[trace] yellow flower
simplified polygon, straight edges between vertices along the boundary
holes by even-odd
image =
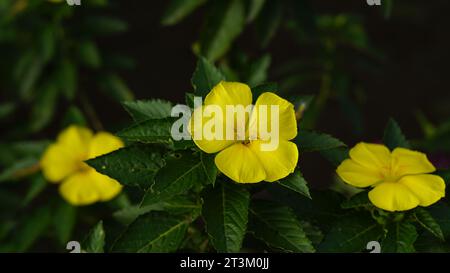
[[[90,129],[77,126],[70,126],[59,134],[56,143],[51,144],[44,153],[40,163],[44,175],[48,181],[55,183],[61,183],[58,190],[65,200],[74,205],[86,205],[101,201],[106,201],[110,200],[120,193],[122,187],[117,181],[97,172],[83,161],[108,153],[123,147],[123,142],[118,138],[106,132],[100,132],[94,135]]]
[[[297,126],[294,108],[291,103],[270,92],[263,93],[258,98],[253,109],[243,116],[236,114],[230,117],[226,113],[227,106],[239,106],[247,107],[252,105],[252,94],[250,88],[246,84],[235,82],[219,82],[205,98],[204,105],[195,109],[190,121],[189,129],[196,145],[203,151],[207,153],[218,153],[215,157],[215,164],[221,172],[236,182],[245,183],[255,183],[263,181],[273,182],[285,177],[294,171],[298,160],[298,150],[296,145],[289,141],[297,136]],[[234,123],[234,139],[219,139],[213,134],[200,139],[195,138],[196,133],[203,130],[212,119],[218,120],[223,127],[230,126],[226,120],[231,118]],[[278,118],[275,122],[279,129],[279,135],[276,140],[278,144],[276,148],[271,150],[261,148],[274,140],[262,135],[261,127],[268,128],[271,132],[272,120],[272,106],[278,107]],[[220,108],[226,116],[223,117],[212,115],[206,118],[204,112],[209,106],[215,106]],[[262,125],[259,117],[265,114],[270,122]],[[194,126],[199,118],[201,126]],[[269,110],[264,114],[260,109],[265,108]],[[255,134],[251,136],[251,132],[255,132]]]
[[[374,188],[369,193],[369,200],[377,207],[389,211],[403,211],[412,209],[418,206],[429,206],[445,196],[445,182],[440,176],[428,174],[436,170],[425,154],[419,152],[401,148],[396,148],[391,152],[385,145],[376,144],[360,143],[350,150],[350,159],[345,160],[337,169],[337,173],[345,182],[356,187],[364,188],[369,186]]]

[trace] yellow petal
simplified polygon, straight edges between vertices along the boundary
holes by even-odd
[[[241,105],[246,106],[252,104],[252,94],[249,86],[245,84],[236,82],[228,82],[222,81],[213,88],[209,94],[205,97],[204,105],[217,105],[225,109],[225,105]]]
[[[40,161],[40,165],[42,169],[44,177],[51,182],[59,182],[68,176],[72,174],[81,168],[81,159],[69,149],[65,146],[58,143],[49,145],[49,146],[44,153]]]
[[[341,163],[337,169],[337,173],[342,180],[351,185],[357,187],[364,188],[375,184],[382,181],[383,177],[382,173],[378,170],[374,168],[368,168],[355,162],[354,160],[350,159],[346,159]]]
[[[73,205],[88,205],[100,201],[107,201],[113,198],[119,194],[122,188],[122,187],[117,181],[97,172],[93,169],[89,169],[70,176],[60,185],[59,190],[64,199]]]
[[[222,151],[215,157],[215,163],[219,170],[228,177],[237,182],[242,183],[256,183],[262,181],[267,177],[262,164],[257,157],[250,148],[245,145],[241,143],[236,143]]]
[[[258,158],[260,162],[264,168],[266,175],[265,181],[271,182],[276,181],[283,178],[287,176],[294,171],[297,164],[299,155],[297,147],[294,143],[284,140],[280,141],[279,145],[277,149],[273,151],[264,151],[264,149],[261,149],[261,144],[268,143],[260,140],[255,140],[257,141],[252,141],[249,147]]]
[[[365,167],[375,169],[389,169],[391,161],[391,157],[389,149],[383,145],[379,144],[372,144],[361,142],[351,149],[349,153],[351,159],[357,163]]]
[[[419,200],[421,206],[429,206],[436,202],[445,196],[445,182],[440,176],[427,174],[423,174],[419,175],[411,175],[405,176],[397,182],[406,186]]]
[[[97,191],[98,191],[99,199],[101,201],[108,201],[112,199],[118,195],[121,191],[122,189],[122,185],[114,179],[111,178],[105,175],[99,173],[94,170],[92,170],[90,174],[90,179],[95,183]]]
[[[376,207],[389,211],[403,211],[408,210],[414,208],[418,206],[420,201],[406,186],[400,183],[394,182],[385,182],[378,185],[370,191],[368,195],[370,200]]]
[[[392,153],[392,163],[393,173],[397,176],[401,176],[411,174],[421,174],[434,172],[436,169],[428,159],[426,154],[419,152],[406,149],[402,148],[396,148]]]
[[[279,117],[278,121],[279,134],[279,138],[283,140],[290,140],[296,137],[297,133],[297,123],[293,104],[275,94],[270,92],[267,92],[260,95],[257,100],[255,104],[254,110],[250,118],[249,127],[250,132],[252,129],[257,132],[261,138],[261,130],[260,117],[261,117],[268,122],[262,126],[267,125],[267,131],[270,132],[272,131],[272,126],[271,122],[272,118],[272,113],[271,106],[274,105],[279,107]],[[267,113],[262,113],[263,109],[267,111]],[[261,108],[260,106],[265,106],[265,108]]]
[[[70,126],[59,134],[57,139],[57,143],[65,147],[67,151],[73,154],[78,156],[79,158],[83,160],[87,158],[89,151],[89,147],[93,134],[90,129],[74,125]]]
[[[83,172],[79,172],[74,174],[69,177],[60,185],[59,189],[60,193],[66,201],[73,205],[88,205],[96,202],[100,200],[100,195],[95,181],[90,177],[91,171],[85,171]]]
[[[201,150],[207,153],[215,153],[224,149],[232,144],[236,142],[236,140],[223,140],[226,133],[224,130],[226,130],[224,125],[225,123],[222,119],[222,117],[217,117],[221,120],[217,126],[222,126],[223,133],[222,138],[216,138],[214,134],[211,135],[203,134],[203,129],[205,124],[213,119],[215,115],[211,117],[204,117],[203,112],[204,107],[202,106],[195,109],[193,113],[189,122],[188,128],[194,142]]]
[[[124,145],[121,139],[109,133],[105,132],[99,132],[91,139],[89,149],[89,158],[92,158],[97,157],[101,155],[106,154],[118,149],[122,148]]]

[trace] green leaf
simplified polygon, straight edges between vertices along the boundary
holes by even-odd
[[[198,60],[196,69],[192,77],[191,82],[195,92],[195,95],[205,97],[212,89],[216,85],[221,81],[225,79],[222,73],[210,62],[205,58],[200,56]]]
[[[228,50],[233,42],[242,31],[244,27],[246,19],[245,18],[245,8],[244,1],[238,0],[219,0],[214,2],[214,5],[211,5],[212,9],[208,14],[207,20],[203,34],[200,40],[201,48],[201,54],[211,61],[214,61],[223,56]]]
[[[204,202],[202,214],[206,224],[206,229],[212,244],[218,252],[239,252],[245,235],[248,219],[249,193],[242,184],[240,185],[227,180],[204,192]]]
[[[341,147],[337,148],[320,151],[320,154],[332,164],[334,165],[332,166],[338,167],[342,162],[343,161],[349,157],[349,149],[344,147]]]
[[[103,226],[103,221],[99,221],[91,230],[86,238],[83,242],[82,246],[85,251],[89,253],[102,253],[104,252],[105,240],[105,232]]]
[[[45,189],[48,184],[48,183],[42,175],[37,175],[37,176],[33,178],[25,196],[23,199],[22,206],[26,206],[32,201]]]
[[[8,181],[15,180],[29,173],[28,172],[27,170],[33,169],[34,166],[37,166],[38,162],[39,161],[35,158],[27,157],[16,161],[10,166],[6,168],[0,172],[0,183]]]
[[[184,238],[188,225],[191,220],[181,216],[173,216],[163,212],[151,212],[137,218],[134,222],[127,227],[125,231],[121,234],[112,247],[112,252],[137,252],[142,253],[155,252],[159,253],[172,252],[178,249],[179,246]]]
[[[371,206],[371,203],[368,197],[368,193],[367,191],[363,191],[363,192],[358,193],[353,196],[349,199],[345,201],[341,204],[341,207],[344,209],[348,209],[364,207]]]
[[[248,72],[245,78],[245,82],[246,81],[248,85],[253,86],[260,84],[265,81],[266,81],[269,67],[271,62],[271,58],[269,54],[265,54],[250,65]]]
[[[154,180],[154,184],[147,190],[142,202],[141,206],[149,205],[173,198],[175,196],[186,192],[196,184],[208,184],[208,177],[205,172],[205,168],[201,160],[190,152],[181,152],[175,154],[175,156],[166,160],[166,165],[158,171]]]
[[[368,242],[379,240],[383,234],[383,230],[381,226],[371,218],[370,214],[366,213],[359,213],[351,215],[346,215],[333,224],[330,231],[326,234],[325,238],[319,247],[319,252],[359,252],[365,249]]]
[[[128,101],[123,102],[123,105],[128,112],[133,118],[135,122],[140,122],[149,119],[160,119],[172,116],[171,115],[172,103],[168,101],[157,99],[150,100],[146,100]]]
[[[76,219],[76,208],[65,201],[61,200],[58,204],[56,209],[52,218],[53,222],[53,226],[56,232],[56,236],[60,244],[65,246],[68,241],[69,241],[73,231],[75,225]]]
[[[329,135],[305,130],[300,130],[297,136],[294,140],[298,147],[300,152],[311,152],[327,150],[347,146],[343,142]]]
[[[283,4],[279,1],[268,1],[262,10],[256,22],[256,28],[261,47],[266,47],[274,36],[278,29],[281,22],[282,17],[283,13],[282,10]]]
[[[34,104],[31,112],[30,129],[32,132],[36,132],[48,125],[50,123],[55,111],[58,94],[58,89],[53,83],[49,82],[49,83],[45,84],[40,91],[36,101]]]
[[[383,139],[384,144],[390,149],[392,150],[398,147],[409,148],[410,148],[410,145],[403,134],[398,124],[394,119],[390,119],[385,129]]]
[[[162,119],[153,119],[144,121],[136,124],[121,131],[117,133],[118,136],[126,140],[130,141],[146,143],[163,143],[168,144],[172,142],[171,132],[171,128],[173,124],[176,120],[176,118],[166,118]]]
[[[269,246],[281,249],[287,252],[302,252],[307,253],[315,251],[310,240],[307,237],[303,228],[290,208],[268,201],[257,200],[257,201],[252,202],[249,212],[249,220],[248,229],[255,237],[267,243]]]
[[[135,145],[120,149],[93,159],[86,161],[86,163],[101,173],[115,179],[121,184],[129,186],[139,186],[144,189],[149,187],[153,182],[156,172],[164,166],[163,151],[160,147],[156,147],[152,145]]]
[[[204,169],[206,176],[208,184],[212,184],[214,186],[218,172],[218,170],[216,166],[214,160],[215,156],[216,155],[212,154],[201,153],[201,158],[202,166]]]
[[[83,26],[90,34],[99,35],[109,35],[124,32],[128,29],[128,24],[122,20],[113,17],[105,16],[90,16],[83,21]]]
[[[418,223],[422,226],[433,235],[444,242],[444,236],[440,226],[430,213],[426,210],[418,207],[414,211],[414,216]]]
[[[132,206],[116,211],[113,215],[115,219],[124,224],[127,225],[134,221],[138,217],[149,212],[154,211],[165,211],[175,215],[185,214],[188,213],[192,215],[199,215],[201,211],[202,205],[200,200],[192,200],[192,198],[185,196],[177,196],[172,199],[145,206]]]
[[[206,2],[206,0],[171,0],[168,6],[165,11],[160,24],[167,25],[174,25],[178,23]]]
[[[70,61],[68,60],[63,60],[60,65],[59,69],[57,73],[58,86],[67,100],[71,101],[74,99],[77,87],[77,78],[78,78],[76,66]]]
[[[94,42],[90,41],[82,41],[77,44],[79,45],[78,52],[79,58],[81,62],[85,65],[90,68],[96,69],[100,67],[101,65],[101,58],[99,50],[97,46]]]
[[[67,110],[62,120],[61,125],[62,123],[61,128],[64,128],[74,124],[85,127],[89,125],[88,124],[85,117],[83,113],[78,107],[74,106],[70,106]]]
[[[310,199],[311,199],[311,197],[307,183],[307,182],[302,175],[302,173],[298,170],[297,169],[294,173],[285,178],[281,180],[280,180],[278,184],[289,189],[298,193]]]
[[[31,248],[35,242],[39,239],[48,228],[51,220],[51,214],[50,207],[45,206],[36,209],[32,212],[28,214],[23,223],[17,229],[12,237],[11,236],[12,240],[10,245],[11,247],[10,252],[24,252]]]
[[[260,13],[266,1],[264,0],[250,0],[249,3],[249,7],[247,15],[247,23],[249,23],[253,21]]]
[[[39,49],[40,55],[44,62],[48,62],[53,56],[55,52],[55,30],[53,26],[49,25],[47,25],[42,28],[39,39]]]
[[[277,83],[263,83],[251,88],[253,96],[256,98],[260,96],[262,93],[266,92],[270,92],[277,93],[278,91],[278,87]]]
[[[418,236],[415,226],[411,223],[403,221],[399,222],[390,223],[387,227],[388,231],[386,237],[381,244],[382,248],[382,252],[391,253],[409,253],[416,252],[413,245],[416,240]]]
[[[129,89],[127,85],[123,79],[117,75],[113,74],[103,76],[100,81],[101,86],[105,93],[106,93],[114,99],[120,102],[129,101],[134,99],[134,97],[133,92]]]

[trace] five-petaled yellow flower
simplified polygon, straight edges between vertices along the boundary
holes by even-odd
[[[203,151],[207,153],[218,153],[215,157],[215,164],[221,172],[233,180],[240,183],[255,183],[263,181],[273,182],[285,177],[294,171],[298,160],[298,150],[296,145],[289,141],[297,136],[297,124],[294,107],[291,103],[271,92],[265,92],[258,97],[251,113],[245,115],[245,123],[239,122],[237,116],[233,117],[235,125],[244,124],[245,128],[241,128],[245,133],[244,139],[237,137],[233,140],[228,139],[218,139],[213,136],[209,139],[194,139],[195,144]],[[200,114],[205,107],[212,105],[218,106],[226,114],[226,106],[230,105],[247,107],[253,103],[252,93],[248,85],[236,82],[222,82],[214,87],[206,97],[203,106],[195,109],[190,121],[189,129],[192,136],[196,130],[203,130],[202,127],[194,127],[195,121],[200,117],[202,126],[215,117],[206,117]],[[261,149],[261,145],[266,144],[272,140],[260,136],[260,129],[262,125],[266,128],[272,124],[260,124],[259,115],[264,115],[259,112],[261,108],[271,109],[270,106],[278,106],[278,122],[279,128],[278,145],[276,149],[270,150]],[[249,133],[252,126],[256,126],[257,135],[250,138]],[[224,127],[229,126],[225,120],[230,117],[224,117],[220,119]],[[267,120],[272,121],[271,117],[272,113],[268,109]],[[240,128],[233,128],[237,132]]]
[[[425,154],[403,148],[396,148],[391,152],[385,145],[376,144],[360,143],[350,150],[350,159],[344,160],[337,170],[338,175],[346,182],[351,185],[362,188],[369,187],[374,187],[369,193],[369,200],[377,207],[389,211],[403,211],[412,209],[418,206],[429,206],[445,196],[445,182],[440,176],[429,174],[436,170]]]
[[[64,199],[74,205],[86,205],[101,201],[106,201],[110,200],[120,193],[122,186],[115,180],[97,172],[83,161],[117,150],[124,146],[122,141],[118,138],[107,132],[101,132],[94,134],[90,129],[77,126],[70,126],[59,134],[56,143],[49,145],[42,158],[40,164],[44,175],[48,181],[55,183],[61,183],[59,190]]]

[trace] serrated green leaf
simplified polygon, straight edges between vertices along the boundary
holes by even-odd
[[[311,197],[307,183],[305,179],[303,178],[302,173],[298,170],[297,170],[292,174],[291,174],[287,177],[281,180],[280,180],[278,184],[289,189],[298,193],[310,199],[311,199]]]
[[[163,119],[153,119],[144,121],[131,126],[117,133],[118,136],[126,140],[130,141],[146,143],[164,143],[168,144],[172,142],[171,132],[171,128],[173,124],[176,120],[176,118],[165,118]]]
[[[349,148],[340,147],[338,148],[320,151],[320,154],[332,164],[333,166],[338,167],[342,162],[343,161],[349,157]]]
[[[177,195],[185,193],[196,184],[208,184],[208,178],[205,172],[205,169],[201,160],[190,152],[181,152],[175,154],[176,156],[166,159],[166,165],[158,171],[154,180],[154,184],[148,189],[141,203],[141,207],[153,204],[170,199]]]
[[[202,152],[201,156],[202,168],[203,166],[205,172],[208,184],[212,184],[214,186],[218,172],[218,170],[216,166],[214,161],[215,155],[207,154]]]
[[[387,227],[387,233],[386,237],[381,244],[382,248],[382,252],[391,253],[410,253],[415,252],[414,243],[418,236],[415,226],[411,223],[403,221],[399,222],[390,223]]]
[[[398,147],[409,148],[410,148],[410,145],[403,134],[398,124],[394,119],[390,119],[387,124],[385,129],[383,138],[383,142],[388,148],[392,150]]]
[[[240,251],[245,234],[248,220],[249,192],[241,185],[236,184],[230,181],[223,181],[212,189],[208,189],[204,194],[204,202],[202,214],[205,221],[208,235],[215,249],[219,252],[236,252]]]
[[[282,10],[283,6],[281,2],[277,1],[268,1],[264,6],[261,12],[260,16],[258,16],[256,23],[256,28],[261,47],[266,47],[270,41],[277,31],[277,30],[280,25],[282,17]]]
[[[430,213],[426,210],[422,208],[419,207],[414,210],[414,216],[418,223],[422,226],[433,235],[439,239],[443,241],[444,241],[444,236],[440,226]]]
[[[173,216],[163,212],[151,212],[137,218],[134,222],[127,227],[114,244],[112,250],[114,252],[137,252],[142,253],[155,252],[159,253],[172,252],[178,249],[185,235],[190,220],[182,216]]]
[[[135,145],[120,149],[85,162],[99,172],[117,180],[121,184],[129,186],[138,186],[144,189],[148,188],[152,184],[157,171],[164,166],[163,151],[160,147],[149,145]]]
[[[245,8],[244,1],[238,0],[219,0],[214,2],[214,5],[211,5],[212,9],[208,14],[208,17],[203,34],[200,40],[201,48],[201,54],[213,62],[225,54],[231,46],[232,43],[242,31],[244,27],[246,19],[245,18]]]
[[[343,142],[329,135],[305,130],[300,130],[297,136],[294,140],[298,147],[300,152],[311,152],[327,150],[347,146]]]
[[[171,0],[168,6],[165,11],[163,16],[161,20],[161,24],[166,25],[174,25],[178,23],[206,2],[206,0]]]
[[[123,105],[127,111],[133,118],[135,122],[140,122],[149,119],[160,119],[170,117],[171,113],[172,106],[173,106],[171,102],[163,100],[157,99],[147,100],[127,101],[123,102]]]
[[[345,201],[341,204],[341,207],[344,209],[349,209],[363,207],[371,206],[371,203],[368,197],[368,192],[366,191],[362,191],[364,192],[358,193],[356,194],[349,199]]]
[[[195,95],[205,97],[212,89],[216,85],[221,81],[225,79],[222,73],[209,61],[205,57],[200,56],[198,60],[196,69],[192,77],[191,82],[195,92]]]
[[[307,253],[315,251],[310,240],[307,237],[300,223],[291,209],[273,202],[258,200],[253,202],[252,203],[249,212],[249,219],[248,230],[257,238],[265,242],[270,246],[289,252],[300,252]]]
[[[99,221],[91,230],[86,238],[82,244],[82,249],[89,253],[102,253],[104,252],[105,240],[105,232],[103,226],[103,221]]]
[[[369,216],[371,215],[367,213],[358,213],[351,215],[346,215],[333,224],[330,231],[326,235],[323,242],[319,245],[319,252],[359,252],[365,249],[368,242],[379,240],[383,234],[383,228]]]

